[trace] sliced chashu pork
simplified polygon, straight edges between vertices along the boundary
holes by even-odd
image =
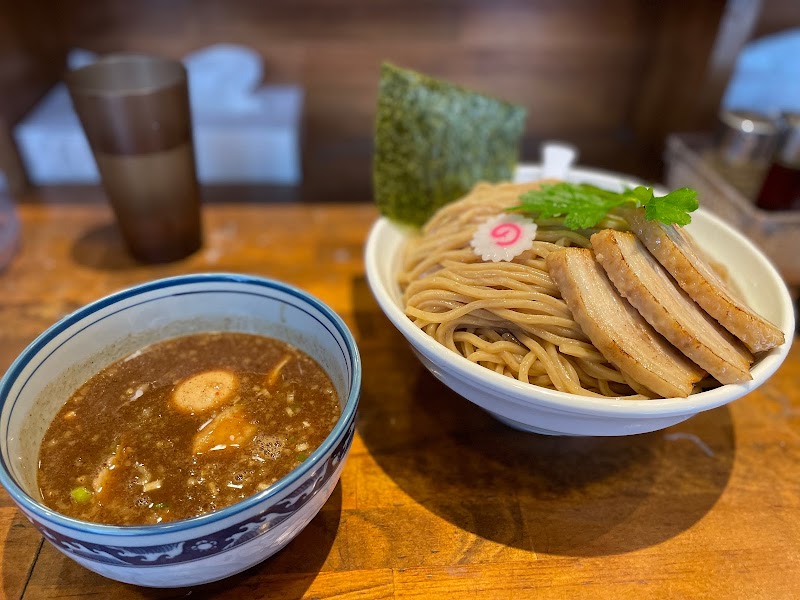
[[[555,281],[575,320],[605,358],[634,380],[664,397],[687,397],[692,391],[693,385],[705,375],[704,371],[687,359],[653,329],[642,317],[615,289],[589,249],[566,248],[548,254],[546,261],[550,275]]]
[[[752,379],[749,370],[753,357],[746,348],[715,321],[684,292],[678,286],[651,254],[633,234],[607,229],[592,235],[591,241],[595,256],[620,294],[632,304],[651,326],[683,353],[723,384],[742,383]]]
[[[656,258],[675,279],[686,293],[724,327],[743,342],[753,352],[764,351],[784,343],[784,334],[780,329],[753,311],[733,295],[721,278],[707,263],[697,250],[687,232],[681,227],[664,225],[658,222],[646,220],[643,209],[633,209],[623,212],[632,230]]]

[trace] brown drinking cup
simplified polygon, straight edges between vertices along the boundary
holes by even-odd
[[[119,54],[105,57],[95,63],[67,73],[66,80],[73,104],[85,131],[99,170],[104,188],[113,209],[123,237],[132,255],[143,262],[167,262],[185,257],[198,249],[202,242],[199,186],[196,176],[186,70],[180,62],[146,55]]]

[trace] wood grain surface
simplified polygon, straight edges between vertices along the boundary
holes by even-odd
[[[189,259],[168,265],[144,267],[127,258],[108,210],[87,192],[87,203],[20,205],[23,233],[19,254],[0,278],[0,371],[39,333],[69,311],[110,292],[157,277],[210,270],[245,272],[277,278],[304,288],[335,308],[355,334],[364,360],[364,380],[356,438],[340,482],[329,502],[301,535],[276,556],[238,576],[195,589],[153,590],[115,583],[78,566],[43,540],[0,490],[0,596],[7,598],[184,598],[409,598],[487,599],[500,598],[660,598],[795,599],[800,588],[800,388],[800,347],[796,342],[785,364],[765,386],[736,402],[660,432],[624,438],[577,438],[537,436],[511,430],[438,383],[419,363],[375,303],[365,281],[361,254],[366,234],[377,213],[368,205],[206,205],[204,248]]]
[[[586,163],[656,179],[660,171],[664,132],[711,128],[721,94],[721,86],[706,85],[710,78],[726,83],[736,49],[726,44],[725,61],[710,62],[722,16],[729,14],[735,23],[748,22],[741,13],[758,14],[762,1],[733,2],[725,0],[654,2],[647,0],[571,0],[503,0],[499,1],[427,0],[172,0],[166,5],[158,0],[61,0],[0,1],[0,85],[6,93],[0,95],[0,170],[5,170],[13,190],[23,187],[25,175],[13,150],[12,128],[62,75],[69,49],[82,48],[103,54],[120,51],[148,52],[176,58],[217,43],[244,44],[264,58],[264,83],[301,85],[305,92],[302,129],[303,199],[348,201],[369,197],[373,131],[380,62],[388,60],[527,106],[529,113],[522,160],[538,160],[542,139],[561,139],[577,145]],[[772,17],[773,26],[792,27],[792,10],[786,9]]]
[[[302,155],[305,182],[297,194],[312,201],[348,201],[369,196],[371,145],[380,62],[387,59],[526,106],[530,112],[521,159],[537,160],[542,139],[560,139],[578,146],[585,163],[659,181],[664,137],[666,132],[710,130],[742,44],[754,37],[800,26],[800,3],[783,0],[723,0],[655,2],[651,0],[497,0],[493,1],[437,0],[235,0],[137,0],[61,0],[0,0],[0,133],[0,170],[5,171],[11,190],[23,189],[26,179],[12,136],[12,128],[61,77],[70,48],[83,48],[100,53],[123,51],[148,52],[178,58],[212,43],[246,44],[263,56],[265,84],[300,84],[305,90]]]

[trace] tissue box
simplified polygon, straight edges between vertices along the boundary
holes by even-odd
[[[260,89],[255,95],[259,110],[245,114],[193,114],[193,129],[198,178],[205,183],[233,182],[248,183],[269,183],[291,185],[301,183],[300,150],[300,121],[303,95],[301,89],[295,86],[271,86]]]
[[[694,134],[676,134],[668,137],[665,152],[666,184],[671,189],[687,186],[697,189],[701,206],[716,214],[743,233],[771,259],[788,284],[800,287],[800,211],[771,212],[762,210],[755,206],[751,197],[746,196],[743,190],[753,187],[749,181],[734,181],[741,173],[726,177],[714,165],[711,136]]]
[[[29,180],[35,184],[76,183],[91,183],[100,182],[97,168],[83,130],[74,111],[65,84],[59,84],[50,91],[14,129],[14,138]]]
[[[245,46],[229,44],[217,44],[191,53],[183,59],[188,75],[188,89],[192,113],[194,144],[198,178],[203,183],[267,183],[293,185],[301,181],[299,130],[303,99],[302,88],[290,85],[261,87],[264,76],[263,61],[257,52]],[[79,121],[73,109],[66,86],[60,83],[15,127],[14,136],[29,178],[34,184],[93,183],[100,181],[97,167]],[[66,57],[70,68],[79,68],[97,60],[95,53],[73,48]]]
[[[194,141],[198,178],[203,183],[245,182],[294,185],[301,181],[299,133],[303,94],[298,86],[275,86],[261,88],[255,94],[257,109],[246,113],[216,114],[193,112]],[[94,183],[99,181],[97,168],[83,130],[73,109],[65,86],[59,83],[43,99],[15,128],[14,137],[29,178],[33,184]]]

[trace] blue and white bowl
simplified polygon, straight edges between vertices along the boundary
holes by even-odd
[[[210,582],[240,572],[279,551],[309,523],[330,496],[338,480],[352,442],[361,381],[361,362],[355,342],[344,322],[326,305],[299,289],[267,279],[233,274],[202,274],[170,278],[140,285],[96,301],[57,322],[23,351],[0,382],[0,481],[27,518],[56,548],[80,564],[107,577],[143,586],[176,587]],[[191,519],[149,526],[114,526],[89,523],[58,514],[40,503],[37,482],[38,448],[49,424],[73,390],[102,368],[148,344],[171,337],[202,331],[236,331],[268,335],[295,345],[317,360],[330,376],[340,398],[342,414],[329,436],[301,465],[267,489],[226,508]]]

